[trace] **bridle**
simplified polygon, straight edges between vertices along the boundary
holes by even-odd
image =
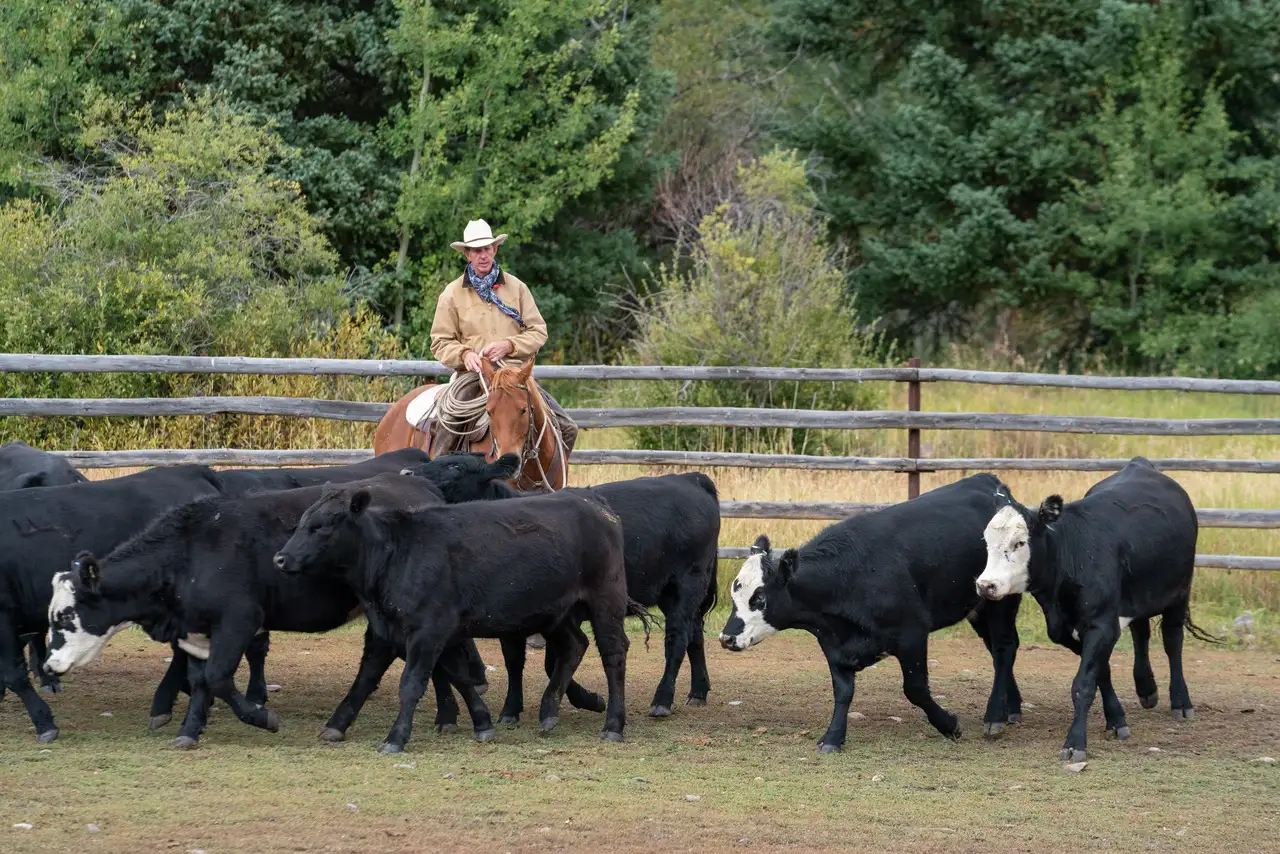
[[[528,426],[523,449],[520,459],[521,463],[519,476],[516,483],[518,488],[525,489],[523,483],[527,483],[529,489],[537,489],[547,493],[557,491],[552,486],[540,456],[540,447],[545,437],[551,420],[547,413],[543,413],[541,429],[535,427],[535,411],[534,390],[523,384],[511,384],[510,388],[524,391],[526,396],[526,411],[528,415]],[[566,454],[562,438],[557,430],[554,434],[555,445],[552,460],[559,454],[565,481],[564,486],[568,486],[567,467],[564,463]],[[524,472],[525,465],[531,462],[535,463],[539,473],[538,480],[530,480]],[[499,449],[491,425],[490,429],[491,443],[491,455],[496,458]],[[486,387],[486,397],[490,393]]]

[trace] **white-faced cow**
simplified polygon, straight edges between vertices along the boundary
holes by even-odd
[[[1154,707],[1157,692],[1148,654],[1151,617],[1160,616],[1162,636],[1171,671],[1170,696],[1174,719],[1192,719],[1193,709],[1183,673],[1181,657],[1184,627],[1200,637],[1207,637],[1191,623],[1189,607],[1198,525],[1190,498],[1177,482],[1157,471],[1147,459],[1135,457],[1120,471],[1093,485],[1082,500],[1065,504],[1058,495],[1048,497],[1036,512],[1011,500],[990,518],[984,534],[988,552],[986,567],[975,583],[979,594],[992,601],[1030,591],[1044,610],[1049,638],[1082,656],[1072,687],[1074,718],[1060,755],[1064,761],[1079,762],[1086,757],[1087,714],[1097,691],[1101,691],[1107,730],[1114,738],[1127,739],[1130,731],[1112,683],[1108,658],[1125,625],[1130,627],[1135,641],[1135,682],[1144,707]]]
[[[134,534],[162,512],[203,495],[217,494],[221,484],[215,472],[203,466],[181,466],[151,470],[125,477],[0,494],[0,518],[7,521],[0,529],[0,664],[7,687],[23,700],[41,743],[51,741],[59,735],[50,708],[30,684],[22,657],[19,636],[46,632],[53,575],[66,570],[80,549],[106,552]]]
[[[1006,723],[1020,721],[1021,699],[1012,672],[1019,640],[1016,631],[1017,596],[1001,602],[982,603],[972,586],[987,561],[981,533],[995,510],[1009,501],[1007,488],[993,475],[981,474],[936,489],[907,502],[844,520],[828,528],[800,548],[774,554],[766,537],[759,538],[732,586],[733,611],[721,635],[722,646],[732,651],[743,651],[783,629],[799,628],[816,635],[831,671],[835,705],[830,725],[817,744],[821,752],[837,752],[844,744],[856,673],[890,654],[899,658],[906,698],[925,712],[931,724],[946,737],[958,740],[962,730],[955,715],[939,706],[929,691],[927,635],[967,617],[992,653],[995,677],[985,719],[987,734],[996,735]]]
[[[665,619],[665,669],[648,712],[653,718],[672,715],[677,677],[687,654],[691,672],[687,706],[705,706],[710,687],[704,648],[704,616],[717,602],[717,550],[720,526],[719,505],[715,483],[701,471],[613,482],[589,488],[603,498],[622,522],[628,595],[645,607],[659,607]],[[492,473],[482,454],[457,454],[439,457],[431,462],[407,468],[405,473],[429,479],[438,485],[450,503],[533,496],[516,490]],[[522,673],[525,661],[524,643],[503,641],[503,653],[509,677],[507,698],[499,722],[516,723],[523,708]],[[600,711],[604,708],[598,696],[571,681],[566,697],[577,708]],[[554,659],[547,657],[546,664],[550,669]]]
[[[210,697],[224,700],[242,722],[274,732],[279,728],[274,713],[239,693],[233,681],[236,668],[256,634],[268,630],[323,632],[342,626],[363,610],[352,591],[319,575],[282,574],[273,562],[275,551],[288,539],[304,511],[319,499],[325,487],[319,486],[236,497],[216,496],[198,500],[166,514],[101,560],[86,552],[79,555],[73,570],[56,575],[50,609],[50,668],[62,674],[96,660],[107,640],[124,624],[139,624],[157,641],[175,643],[190,655],[192,699],[175,747],[193,747],[205,727]],[[396,501],[407,500],[423,505],[444,503],[437,489],[427,481],[386,474],[359,483],[377,498],[390,490]],[[453,649],[443,662],[466,698],[484,675],[465,674],[466,654]],[[456,725],[457,709],[442,672],[434,674],[440,713]]]
[[[372,506],[369,491],[358,487],[333,488],[304,514],[294,534],[275,557],[284,571],[314,572],[325,567],[344,567],[340,576],[357,592],[377,629],[404,648],[406,664],[400,690],[400,713],[380,750],[400,753],[410,736],[415,710],[440,651],[460,638],[542,633],[557,661],[543,698],[539,716],[544,732],[556,725],[560,701],[586,649],[585,639],[570,629],[583,619],[591,620],[609,688],[603,739],[622,740],[625,721],[624,695],[627,642],[623,619],[635,609],[627,598],[621,524],[607,505],[580,492],[555,494],[526,500],[424,508]],[[345,731],[390,662],[367,648],[355,684],[330,723]]]
[[[85,482],[87,478],[59,456],[32,447],[23,441],[16,440],[0,445],[0,491],[4,491],[66,485]],[[42,666],[46,653],[43,633],[29,636],[30,664],[31,671],[39,676],[42,689],[55,694],[62,689],[59,680],[46,672]],[[4,682],[0,679],[0,698],[5,692]]]

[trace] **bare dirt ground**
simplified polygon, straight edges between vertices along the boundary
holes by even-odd
[[[160,852],[675,851],[815,851],[1004,852],[1159,851],[1274,852],[1280,850],[1280,765],[1254,761],[1280,755],[1280,660],[1274,652],[1229,651],[1190,644],[1186,667],[1198,718],[1178,725],[1168,715],[1164,659],[1155,655],[1162,705],[1152,712],[1139,708],[1129,679],[1130,655],[1115,654],[1133,738],[1125,743],[1103,741],[1099,704],[1090,732],[1089,766],[1082,774],[1066,773],[1056,759],[1069,719],[1069,687],[1077,659],[1064,649],[1024,645],[1016,665],[1025,700],[1024,722],[993,743],[981,739],[981,716],[990,682],[988,657],[970,633],[939,640],[931,647],[933,692],[961,717],[966,736],[957,744],[941,739],[900,693],[900,674],[893,658],[860,675],[848,745],[841,755],[821,756],[813,746],[831,714],[826,666],[812,637],[789,632],[740,655],[709,646],[713,690],[708,708],[681,708],[667,721],[644,716],[662,664],[660,635],[647,652],[641,636],[633,634],[628,679],[626,744],[599,742],[600,716],[566,709],[555,732],[541,737],[531,719],[485,746],[472,741],[467,727],[455,735],[435,735],[429,695],[406,753],[392,758],[374,752],[394,718],[398,666],[392,670],[341,746],[323,746],[315,736],[348,684],[359,656],[360,634],[349,629],[323,636],[276,635],[268,665],[269,681],[283,685],[270,699],[283,727],[277,735],[250,729],[220,706],[197,751],[170,750],[176,727],[147,731],[148,704],[169,651],[132,630],[115,637],[98,664],[67,679],[67,691],[52,700],[63,736],[47,748],[37,745],[21,705],[11,695],[0,703],[0,852]],[[578,673],[584,685],[604,690],[598,659],[590,655]],[[501,671],[491,673],[490,706],[496,711],[506,684]],[[534,709],[542,681],[531,673],[525,705]],[[481,642],[486,662],[500,663],[495,643]],[[531,653],[529,668],[541,670],[541,654]]]

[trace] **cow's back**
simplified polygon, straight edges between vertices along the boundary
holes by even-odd
[[[806,588],[818,581],[834,600],[845,599],[858,611],[891,620],[902,607],[921,608],[929,613],[932,630],[963,620],[977,599],[974,580],[985,569],[986,553],[983,531],[995,512],[1010,501],[1007,488],[994,475],[980,474],[937,488],[917,498],[876,511],[852,517],[828,528],[800,549],[797,580],[819,569],[822,579],[806,579]]]

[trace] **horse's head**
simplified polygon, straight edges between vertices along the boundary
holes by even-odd
[[[534,431],[531,427],[536,409],[545,421],[544,403],[532,379],[534,361],[531,357],[522,367],[505,367],[494,370],[487,360],[482,360],[483,373],[488,392],[487,410],[490,421],[490,431],[494,440],[486,458],[491,462],[506,454],[522,454]]]

